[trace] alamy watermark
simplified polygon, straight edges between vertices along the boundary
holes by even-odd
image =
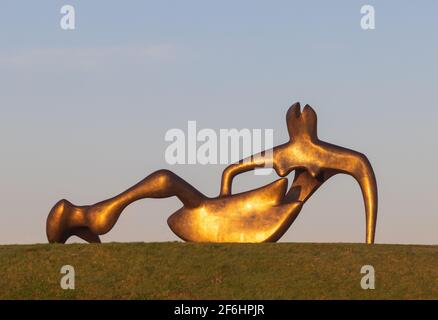
[[[165,153],[165,160],[169,165],[180,164],[229,164],[237,162],[241,159],[244,161],[251,161],[250,156],[265,151],[262,157],[266,160],[265,163],[271,165],[273,142],[273,129],[252,129],[244,128],[239,130],[234,128],[230,129],[220,129],[218,133],[214,129],[208,128],[204,128],[198,131],[197,125],[197,121],[188,121],[187,126],[187,133],[181,129],[175,128],[168,130],[165,135],[165,141],[170,143],[167,147]],[[266,167],[264,168],[259,168],[254,171],[256,175],[267,175],[271,173],[272,167]]]
[[[61,7],[60,12],[62,16],[60,21],[60,25],[61,29],[66,30],[75,30],[76,26],[75,19],[75,8],[71,5],[65,5]]]
[[[365,274],[362,278],[360,284],[362,289],[367,290],[369,289],[374,290],[375,288],[375,270],[373,266],[371,265],[365,265],[361,267],[361,274]]]
[[[65,274],[61,277],[60,284],[61,288],[65,290],[74,290],[75,288],[75,270],[73,266],[69,265],[63,265],[60,271],[61,274]]]
[[[363,15],[360,21],[361,28],[364,30],[374,30],[375,28],[375,8],[371,5],[363,5],[360,10],[360,13]]]

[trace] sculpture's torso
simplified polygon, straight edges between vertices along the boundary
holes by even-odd
[[[283,235],[293,221],[301,208],[301,202],[283,203],[285,193],[287,186],[287,179],[283,178],[263,187],[243,193],[217,198],[206,198],[202,204],[194,208],[183,207],[170,216],[168,220],[169,226],[179,237],[187,241],[204,242],[256,242],[275,241]]]

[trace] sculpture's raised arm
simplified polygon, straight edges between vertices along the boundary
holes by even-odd
[[[231,194],[232,188],[232,181],[235,176],[242,173],[259,168],[268,167],[272,167],[273,163],[273,159],[269,152],[262,152],[239,161],[239,162],[230,165],[223,170],[221,185],[220,196],[226,196]]]

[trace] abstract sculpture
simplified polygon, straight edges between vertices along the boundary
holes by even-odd
[[[168,224],[174,233],[184,240],[198,242],[264,242],[277,241],[286,231],[297,217],[304,203],[324,182],[337,173],[344,173],[353,176],[359,184],[363,195],[366,217],[366,243],[370,244],[374,243],[375,230],[377,215],[377,186],[373,170],[366,156],[358,152],[320,141],[317,136],[317,117],[315,111],[307,104],[301,112],[299,103],[295,103],[287,112],[286,119],[290,140],[284,144],[272,148],[272,157],[266,157],[264,152],[229,166],[223,172],[220,196],[213,198],[207,197],[177,175],[167,170],[156,171],[124,192],[110,199],[89,206],[76,206],[66,200],[61,200],[52,208],[47,219],[47,235],[49,242],[64,243],[70,236],[75,235],[89,242],[100,242],[99,236],[110,231],[125,208],[134,201],[145,198],[163,198],[177,196],[184,206],[168,218]],[[260,167],[272,167],[281,178],[270,184],[260,188],[232,195],[231,188],[233,178],[239,174]],[[291,188],[287,191],[287,175],[295,169],[295,175]]]

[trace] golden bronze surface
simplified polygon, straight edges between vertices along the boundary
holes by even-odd
[[[366,156],[358,152],[324,142],[317,138],[317,117],[315,111],[307,104],[301,112],[300,103],[296,103],[287,111],[286,120],[290,139],[286,143],[228,166],[223,172],[220,195],[212,199],[204,195],[184,180],[169,170],[158,170],[124,192],[110,199],[89,206],[76,206],[66,200],[61,200],[52,208],[47,219],[47,235],[49,242],[65,243],[70,236],[75,235],[89,242],[100,242],[99,236],[110,231],[125,208],[134,201],[145,198],[165,198],[177,195],[184,206],[168,218],[168,224],[174,233],[184,240],[198,242],[262,242],[277,241],[287,230],[298,215],[304,203],[324,182],[337,173],[349,174],[356,179],[360,186],[365,206],[366,228],[366,243],[370,244],[374,243],[377,214],[377,185],[373,170]],[[238,194],[231,194],[232,180],[236,175],[260,167],[272,167],[281,178],[263,187]],[[287,175],[295,169],[295,175],[291,188],[287,191]]]

